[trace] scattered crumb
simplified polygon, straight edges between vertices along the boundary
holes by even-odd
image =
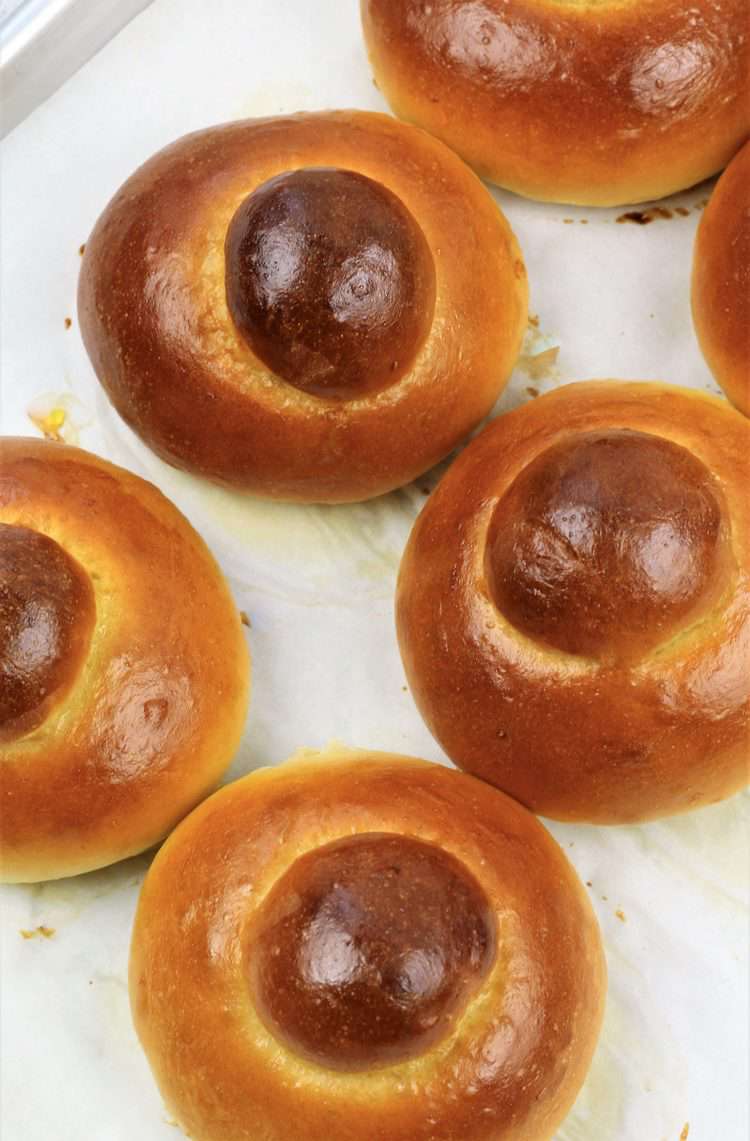
[[[689,1123],[685,1123],[681,1133],[679,1141],[687,1141],[689,1135],[690,1127]]]
[[[69,317],[65,317],[64,321],[64,325],[66,330],[71,328],[73,323],[71,318]]]
[[[429,496],[431,494],[430,489],[425,487],[422,487],[418,490],[420,490],[421,494],[425,496]]]
[[[80,256],[83,256],[84,253],[86,248],[86,243],[82,243],[79,247],[79,251],[78,251]]]
[[[568,846],[571,848],[575,845],[573,841],[569,842]]]
[[[616,220],[617,223],[623,223],[630,222],[642,226],[647,225],[658,218],[663,219],[670,219],[674,216],[672,210],[659,206],[654,206],[642,211],[628,211],[619,216]]]
[[[56,929],[42,925],[32,930],[22,929],[19,932],[23,939],[28,940],[41,937],[49,940],[55,935]]]
[[[593,886],[592,883],[592,881],[586,881],[586,886],[590,888]]]
[[[608,897],[606,895],[602,895],[601,897],[602,901],[608,901]]]
[[[534,328],[538,330],[540,321],[538,315],[529,314],[528,320],[528,324]]]
[[[251,622],[249,617],[243,609],[240,613],[241,624],[249,628],[252,628]]]
[[[535,398],[539,396],[539,390],[532,386],[527,386],[525,390],[530,397]]]
[[[402,692],[407,692],[408,690],[406,685],[402,686]]]
[[[564,224],[572,224],[574,223],[574,219],[570,218],[564,218],[563,221]]]
[[[653,217],[647,212],[633,211],[622,214],[615,221],[619,224],[630,222],[640,225],[646,225],[653,221]]]
[[[626,921],[626,917],[624,911],[621,909],[617,909],[615,912],[616,917],[622,922],[625,923]]]
[[[560,350],[560,346],[554,346],[535,354],[523,353],[519,359],[518,365],[522,371],[526,373],[532,380],[539,380],[554,376],[556,371],[555,366]]]
[[[706,198],[698,202],[694,207],[695,210],[702,210],[708,205],[709,199]]]
[[[378,90],[380,90],[379,85],[376,78],[373,75],[372,80],[373,86]]]
[[[685,217],[689,216],[690,212],[688,208],[681,206],[675,207],[675,211],[680,217]]]
[[[579,223],[582,224],[588,224],[588,219],[584,219],[586,218],[582,219],[579,219]]]

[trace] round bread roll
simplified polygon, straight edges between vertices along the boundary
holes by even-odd
[[[45,440],[0,439],[0,874],[5,881],[39,881],[86,872],[143,851],[158,842],[213,787],[237,750],[247,705],[249,665],[239,616],[217,564],[183,516],[152,485],[84,451]]]
[[[655,200],[703,180],[726,165],[746,137],[750,123],[747,76],[750,72],[747,0],[519,0],[361,0],[365,36],[377,83],[398,115],[429,130],[456,150],[483,176],[519,194],[539,200],[603,206]]]
[[[695,244],[692,284],[692,308],[695,327],[703,354],[714,376],[732,403],[746,415],[750,415],[750,143],[747,143],[731,163],[720,179],[700,223]]]
[[[194,1141],[376,1141],[546,1141],[568,1111],[586,1075],[598,1036],[604,1003],[605,965],[596,921],[583,887],[559,847],[533,816],[511,800],[464,775],[412,758],[334,747],[324,752],[303,751],[279,768],[262,770],[220,791],[183,822],[157,855],[144,884],[135,921],[130,964],[131,1006],[137,1030],[169,1110]]]
[[[415,523],[402,561],[397,592],[397,625],[403,661],[415,700],[435,737],[457,765],[499,787],[536,812],[555,818],[608,824],[641,821],[708,805],[738,791],[748,778],[750,710],[750,500],[747,495],[750,460],[750,424],[721,399],[675,387],[642,383],[593,382],[567,385],[495,421],[458,457]]]
[[[97,373],[120,416],[166,461],[224,484],[278,499],[329,502],[363,500],[403,485],[444,457],[488,413],[512,371],[526,323],[528,290],[524,266],[514,235],[493,200],[472,172],[439,142],[386,116],[357,112],[336,112],[236,122],[189,135],[157,154],[129,179],[103,212],[86,247],[79,285],[79,316],[83,338]]]

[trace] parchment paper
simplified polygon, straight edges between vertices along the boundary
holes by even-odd
[[[406,688],[393,630],[392,599],[399,556],[410,527],[439,471],[381,500],[358,506],[325,508],[270,505],[212,488],[161,463],[121,424],[99,389],[79,338],[74,306],[80,246],[114,189],[152,152],[188,130],[239,117],[341,106],[386,109],[371,77],[360,35],[357,0],[157,0],[8,138],[2,148],[2,432],[37,435],[41,426],[150,478],[178,504],[213,547],[251,624],[254,688],[246,735],[229,778],[283,759],[299,745],[324,745],[330,738],[445,760],[421,722]],[[601,923],[611,972],[605,1030],[591,1075],[558,1141],[746,1141],[748,1134],[748,796],[690,816],[647,826],[610,829],[549,825],[589,887]],[[176,1138],[130,1026],[126,985],[129,931],[148,856],[79,879],[2,890],[2,1141],[169,1141]],[[515,406],[564,381],[593,378],[658,379],[717,391],[695,345],[689,314],[689,273],[695,228],[711,187],[706,184],[665,203],[672,215],[643,226],[616,220],[622,211],[543,206],[497,193],[523,247],[532,288],[530,328],[523,356],[497,411]]]

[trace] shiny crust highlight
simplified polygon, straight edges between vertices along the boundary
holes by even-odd
[[[217,793],[186,820],[161,849],[145,881],[135,922],[130,965],[130,995],[135,1024],[163,1097],[183,1128],[198,1141],[289,1141],[303,1122],[305,1141],[355,1141],[380,1137],[393,1141],[547,1141],[568,1111],[587,1072],[600,1027],[604,1001],[605,967],[598,929],[586,893],[559,847],[531,815],[507,798],[468,777],[414,759],[336,747],[321,753],[306,751],[278,768],[258,772]],[[275,886],[296,862],[332,843],[386,833],[440,848],[477,882],[498,930],[490,971],[463,1003],[449,1032],[410,1059],[358,1072],[342,1073],[303,1058],[264,1026],[246,982],[247,941]]]
[[[747,782],[750,715],[750,509],[747,492],[750,458],[750,425],[722,400],[673,387],[639,383],[593,382],[569,385],[496,420],[465,450],[443,479],[415,524],[400,567],[396,606],[399,641],[410,687],[427,725],[456,764],[498,786],[535,811],[558,819],[610,823],[632,822],[686,811],[730,796]],[[611,516],[619,531],[619,550],[628,552],[623,583],[607,582],[608,554],[596,575],[592,570],[599,556],[597,545],[575,551],[546,524],[541,533],[548,551],[540,564],[551,601],[573,565],[579,588],[563,606],[558,641],[516,624],[511,606],[498,606],[487,571],[488,539],[497,505],[528,466],[591,433],[610,433],[614,430],[645,434],[683,449],[699,476],[683,494],[678,486],[660,488],[679,510],[665,531],[666,516],[639,518],[637,495],[628,512]],[[640,633],[632,553],[658,573],[643,600],[656,618]],[[587,644],[574,643],[575,613],[587,604],[606,609]],[[681,568],[688,573],[689,591],[664,594],[658,579]],[[587,502],[563,503],[564,513],[589,512],[600,492],[584,481]],[[678,521],[692,501],[703,522]],[[648,487],[641,498],[644,508],[658,489]],[[542,613],[536,595],[534,620]]]
[[[600,206],[625,204],[660,198],[701,181],[723,168],[746,139],[750,123],[747,9],[744,0],[606,0],[592,3],[556,0],[361,0],[364,33],[377,82],[397,114],[440,137],[485,177],[517,193],[536,199]]]
[[[71,668],[64,688],[31,725],[22,726],[0,743],[0,863],[5,881],[34,881],[78,874],[135,854],[157,843],[215,785],[236,750],[245,720],[249,678],[248,659],[239,616],[219,569],[204,544],[177,509],[150,484],[80,449],[38,440],[5,438],[0,443],[0,522],[35,533],[56,545],[86,578],[93,595],[94,621],[83,607],[72,617],[73,629],[86,636],[83,652],[65,660]]]

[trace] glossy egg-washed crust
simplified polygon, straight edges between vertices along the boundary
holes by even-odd
[[[692,308],[695,327],[703,354],[716,379],[734,405],[746,415],[750,417],[750,142],[732,161],[720,179],[701,220],[695,243],[692,284]]]
[[[80,449],[34,439],[6,438],[0,441],[0,606],[4,625],[0,637],[0,665],[4,694],[0,742],[0,867],[5,881],[34,881],[78,874],[135,854],[157,843],[214,786],[236,750],[245,719],[250,666],[238,612],[219,569],[200,537],[172,504],[152,485]]]
[[[699,182],[724,167],[746,138],[750,124],[747,6],[745,0],[484,0],[361,0],[365,38],[378,84],[398,115],[429,130],[457,151],[482,175],[515,192],[535,199],[601,206],[657,199]]]
[[[597,925],[586,894],[565,856],[541,825],[519,805],[467,776],[414,759],[336,747],[321,753],[306,750],[278,769],[263,770],[217,793],[184,821],[160,851],[146,879],[136,917],[130,961],[130,993],[135,1025],[166,1103],[194,1141],[287,1141],[301,1132],[310,1141],[547,1141],[570,1107],[588,1069],[600,1027],[605,992],[605,967]],[[271,892],[296,861],[336,841],[387,832],[431,844],[462,866],[486,901],[495,926],[494,954],[488,970],[441,1039],[405,1060],[344,1072],[310,1061],[269,1031],[258,1011],[246,972],[247,942]],[[387,946],[390,934],[386,923],[380,935]]]
[[[397,622],[401,651],[412,692],[428,726],[456,764],[498,786],[535,811],[559,819],[617,823],[660,817],[715,802],[739,790],[748,779],[750,608],[750,425],[722,399],[674,387],[644,383],[588,382],[566,386],[503,417],[486,429],[455,462],[417,520],[402,560],[397,591]],[[552,462],[524,522],[519,490],[535,487],[533,464]],[[514,568],[502,526],[517,528]],[[556,472],[557,452],[583,458]],[[611,502],[613,478],[628,503]]]
[[[361,112],[334,112],[236,122],[186,136],[151,158],[121,188],[101,216],[86,246],[79,286],[78,311],[84,341],[99,378],[120,415],[165,460],[203,476],[265,496],[302,501],[349,501],[368,498],[404,484],[445,456],[489,410],[507,380],[519,350],[527,313],[527,280],[519,248],[506,221],[477,177],[438,140],[385,116]],[[233,320],[227,304],[225,242],[231,221],[246,197],[273,178],[309,166],[358,172],[395,194],[420,228],[434,261],[434,314],[427,334],[409,370],[384,390],[342,398],[302,391],[265,366]]]

